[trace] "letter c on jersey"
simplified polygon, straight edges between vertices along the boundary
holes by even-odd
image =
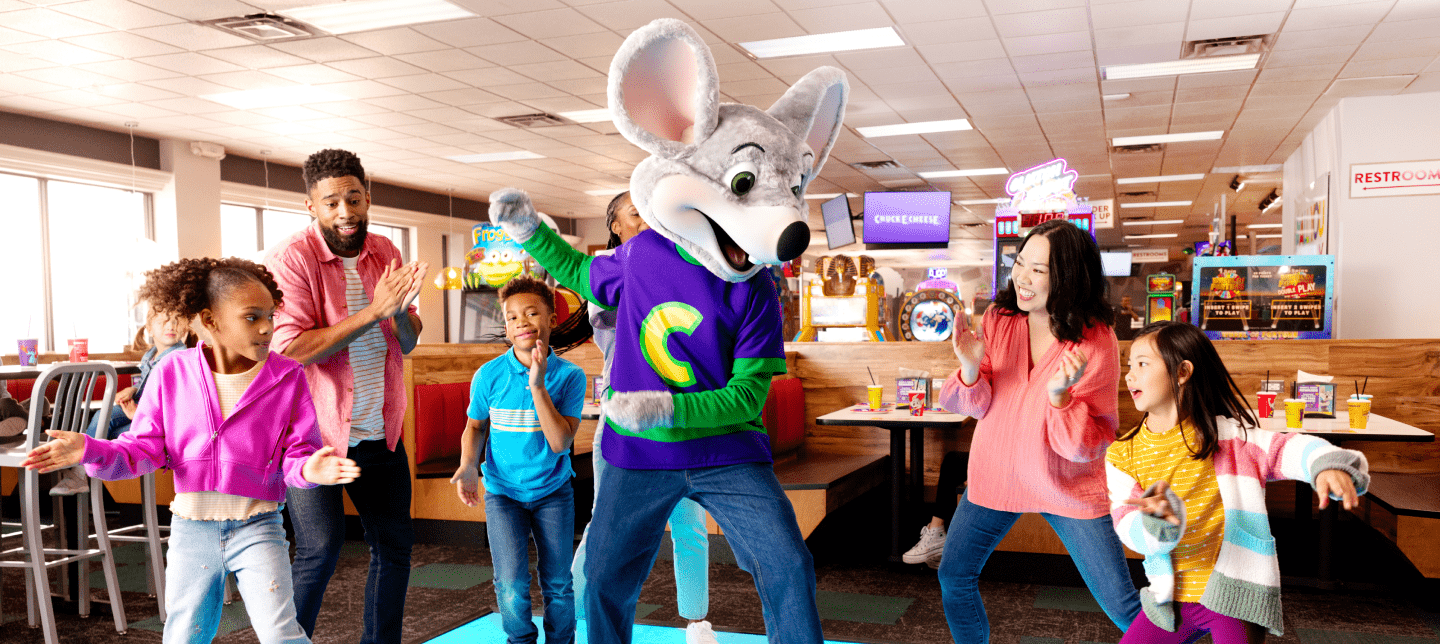
[[[658,376],[669,385],[680,388],[693,386],[696,382],[690,363],[675,359],[667,350],[668,337],[673,333],[682,332],[689,335],[703,322],[703,315],[692,306],[679,302],[667,302],[653,308],[643,321],[641,327],[641,345],[643,356]]]

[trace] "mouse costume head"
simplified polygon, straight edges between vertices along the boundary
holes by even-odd
[[[804,193],[810,181],[818,175],[839,133],[849,89],[842,71],[821,66],[804,77],[766,111],[748,105],[720,104],[717,73],[709,49],[690,27],[674,19],[659,19],[631,34],[617,53],[610,70],[609,101],[614,122],[626,138],[652,155],[638,165],[631,176],[631,198],[649,226],[684,250],[718,277],[735,283],[757,274],[761,264],[776,264],[799,257],[810,241]]]

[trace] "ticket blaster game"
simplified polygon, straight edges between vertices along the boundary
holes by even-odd
[[[862,256],[861,264],[868,264],[869,271],[859,272],[849,257],[842,255],[834,258],[822,257],[820,262],[819,279],[810,279],[803,284],[801,290],[799,319],[800,329],[793,341],[815,341],[820,328],[864,328],[866,341],[885,341],[879,318],[879,306],[882,287],[868,275],[873,271],[873,259]]]
[[[1175,290],[1175,275],[1166,273],[1161,273],[1147,276],[1147,289],[1146,324],[1164,321],[1170,321],[1174,319],[1176,302]]]

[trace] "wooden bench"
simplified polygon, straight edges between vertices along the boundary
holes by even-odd
[[[1376,472],[1372,470],[1370,488],[1355,513],[1380,533],[1393,542],[1425,578],[1440,579],[1440,534],[1440,473],[1414,473]]]

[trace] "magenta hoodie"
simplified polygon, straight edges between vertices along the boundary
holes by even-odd
[[[107,480],[134,478],[166,466],[174,471],[175,492],[219,492],[261,500],[284,502],[286,487],[316,488],[301,475],[305,461],[322,446],[315,411],[301,364],[273,351],[228,417],[222,421],[217,392],[201,346],[171,354],[151,373],[130,430],[114,440],[87,439],[83,460],[88,474]]]

